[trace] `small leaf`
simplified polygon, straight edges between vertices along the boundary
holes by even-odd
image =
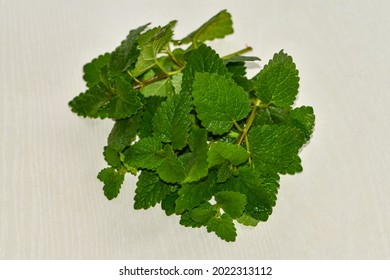
[[[251,226],[255,227],[260,221],[256,219],[255,219],[246,213],[244,212],[242,216],[236,219],[237,222],[246,226]]]
[[[157,175],[156,173],[144,170],[143,170],[140,175],[138,179],[137,186],[135,193],[134,201],[135,199],[134,206],[135,209],[147,209],[154,206],[159,203],[171,192],[172,186],[163,182]]]
[[[142,45],[141,52],[138,58],[134,69],[132,72],[133,76],[137,77],[156,65],[157,56],[164,47],[168,44],[171,39],[173,35],[173,28],[177,21],[172,21],[167,25],[161,28],[157,29],[151,38],[144,38],[149,40],[145,42],[141,41],[139,45]]]
[[[182,163],[174,152],[171,146],[167,144],[164,148],[164,151],[165,157],[161,165],[158,166],[156,171],[157,173],[163,181],[170,183],[179,183],[183,181],[186,175],[185,176],[185,171],[183,163]]]
[[[232,218],[236,218],[240,217],[243,213],[244,210],[247,203],[246,197],[245,195],[238,192],[228,191],[224,191],[214,194],[216,202],[220,205],[225,212],[229,214]]]
[[[293,127],[300,129],[305,135],[305,141],[307,142],[310,138],[314,128],[315,120],[315,116],[313,110],[313,108],[309,106],[304,106],[293,109],[292,111],[291,111],[287,121],[287,124]]]
[[[105,53],[104,55],[100,55],[100,56],[92,60],[91,62],[84,65],[83,70],[84,73],[83,78],[86,82],[88,87],[92,87],[92,86],[104,81],[105,79],[102,78],[102,70],[103,66],[105,66],[109,64],[111,58],[111,54],[109,53]]]
[[[142,106],[141,100],[137,93],[130,84],[123,79],[119,77],[114,80],[114,89],[109,89],[101,82],[91,87],[84,93],[82,93],[69,102],[69,106],[73,109],[71,110],[81,116],[96,118],[104,118],[121,119],[129,117],[137,113],[137,112]]]
[[[186,227],[199,228],[203,225],[202,224],[193,220],[189,212],[186,212],[181,215],[180,221],[179,223],[184,226]]]
[[[131,85],[121,78],[115,78],[115,93],[110,102],[107,106],[107,111],[110,117],[114,119],[120,119],[127,118],[137,113],[138,110],[142,108],[141,100],[137,92]]]
[[[301,164],[301,160],[299,156],[298,155],[294,157],[291,162],[282,169],[280,170],[280,174],[288,174],[292,175],[296,173],[300,172],[304,169],[303,168]]]
[[[111,168],[106,168],[100,171],[98,175],[98,179],[104,183],[104,188],[103,186],[104,194],[109,200],[111,200],[117,197],[120,191],[121,186],[124,180],[124,175],[116,171],[114,168],[110,167]]]
[[[108,114],[104,107],[109,101],[107,91],[105,87],[102,83],[99,83],[94,85],[90,88],[84,93],[82,93],[74,98],[68,103],[71,108],[72,112],[76,113],[77,115],[85,117],[98,118],[107,118]]]
[[[118,152],[120,152],[126,147],[130,146],[135,139],[140,125],[142,112],[140,112],[127,119],[123,119],[115,121],[115,123],[108,137],[108,141],[107,142],[109,147]]]
[[[165,99],[165,98],[158,96],[151,96],[147,98],[146,97],[145,102],[144,111],[142,117],[141,125],[139,130],[139,134],[140,138],[152,137],[153,135],[153,126],[152,121],[157,111],[157,110],[161,104]]]
[[[224,240],[229,242],[234,241],[235,241],[237,235],[235,226],[234,225],[233,220],[226,212],[219,217],[212,217],[210,220],[207,225],[207,231],[209,232],[213,232],[219,237]]]
[[[148,25],[148,24],[141,26],[136,29],[130,31],[126,39],[122,41],[120,46],[117,48],[115,50],[112,54],[111,60],[109,64],[109,69],[110,75],[118,75],[122,73],[131,67],[135,62],[139,54],[138,46],[137,41],[139,36]]]
[[[265,108],[261,108],[257,110],[255,118],[252,124],[252,127],[261,125],[270,124],[268,125],[275,124],[284,124],[286,123],[288,118],[291,111],[291,109],[289,108],[283,108],[271,106],[269,106]]]
[[[209,40],[213,40],[219,38],[224,38],[225,36],[233,33],[233,30],[231,16],[225,9],[214,16],[196,30],[179,41],[179,44],[186,44],[192,42],[203,42]]]
[[[168,78],[163,80],[157,81],[155,82],[145,86],[141,89],[141,93],[146,97],[153,96],[160,96],[164,97],[173,95],[173,88],[172,83],[170,78]]]
[[[186,177],[183,183],[191,182],[200,180],[200,179],[205,177],[208,173],[207,154],[208,147],[207,140],[207,134],[206,130],[199,128],[194,127],[192,130],[188,140],[191,153],[187,153],[187,159],[184,165],[186,169]]]
[[[259,174],[250,167],[240,167],[239,170],[238,183],[237,187],[240,187],[240,192],[246,195],[247,200],[247,204],[245,210],[250,216],[258,220],[263,221],[267,221],[268,217],[272,214],[272,209],[275,204],[278,185],[276,181],[271,178],[267,179],[261,178]]]
[[[158,139],[151,137],[141,139],[124,152],[125,158],[125,163],[130,166],[139,168],[143,168],[153,170],[157,169],[164,161],[166,156],[164,151],[162,147],[162,143]]]
[[[155,137],[163,142],[168,143],[172,143],[173,149],[182,149],[186,144],[187,139],[189,135],[188,131],[189,131],[191,122],[190,119],[190,115],[191,107],[190,98],[188,95],[181,94],[175,95],[171,98],[168,99],[160,105],[153,119],[153,128]]]
[[[169,216],[175,213],[176,202],[175,204],[175,202],[178,197],[177,188],[175,191],[170,193],[161,201],[161,207],[165,212],[167,216]]]
[[[120,168],[122,165],[119,153],[115,150],[107,146],[104,147],[104,153],[103,151],[104,158],[109,165],[115,168]]]
[[[186,210],[190,210],[211,199],[212,196],[211,189],[215,183],[215,174],[211,173],[204,179],[202,181],[182,184],[182,188],[179,191],[179,196],[176,202],[176,213],[182,213]]]
[[[197,223],[203,226],[206,226],[208,222],[212,217],[216,215],[216,209],[215,205],[211,205],[209,202],[205,202],[198,207],[193,209],[189,212],[191,219]]]
[[[208,155],[207,162],[208,160],[208,167],[211,168],[215,166],[223,164],[227,161],[234,165],[238,165],[248,160],[248,156],[246,150],[242,147],[231,143],[221,142],[215,142],[210,145],[210,148],[207,155]]]

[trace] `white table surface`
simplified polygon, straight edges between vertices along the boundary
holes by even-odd
[[[316,0],[280,1],[195,0],[155,1],[149,0],[95,1],[61,0],[9,1],[1,0],[0,8],[0,259],[390,259],[390,109],[390,1],[322,1]],[[161,26],[173,19],[179,20],[176,30],[177,38],[187,34],[225,7],[233,15],[235,34],[212,44],[223,55],[250,45],[255,50],[251,54],[261,57],[261,67],[281,48],[292,55],[300,72],[300,94],[296,104],[314,106],[317,119],[313,138],[301,153],[304,171],[296,176],[283,176],[277,204],[269,221],[252,228],[238,225],[238,237],[236,243],[226,243],[204,229],[188,229],[178,224],[178,217],[167,217],[159,207],[146,211],[133,209],[133,197],[136,179],[129,174],[118,198],[110,202],[105,198],[96,175],[106,165],[101,152],[113,122],[79,118],[69,110],[68,101],[85,89],[81,71],[83,65],[98,55],[114,49],[131,29],[148,22]]]

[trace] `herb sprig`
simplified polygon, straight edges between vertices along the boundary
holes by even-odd
[[[302,171],[301,161],[298,154],[303,145],[308,142],[313,131],[315,118],[312,107],[306,106],[293,108],[299,85],[298,71],[291,57],[282,50],[274,55],[259,73],[252,78],[246,77],[246,62],[260,60],[252,56],[242,56],[252,48],[247,47],[223,58],[205,42],[233,34],[231,15],[224,9],[190,34],[179,40],[172,39],[176,20],[162,26],[151,28],[147,24],[130,31],[126,39],[112,52],[100,56],[84,66],[84,78],[88,89],[69,102],[72,111],[83,117],[111,119],[115,122],[102,153],[109,167],[100,171],[97,178],[103,182],[104,195],[110,200],[118,196],[126,174],[139,175],[134,200],[134,209],[147,209],[159,203],[167,215],[180,215],[180,224],[195,228],[204,227],[226,241],[236,241],[236,226],[234,221],[247,226],[255,226],[261,221],[267,221],[276,202],[280,174],[292,174]]]

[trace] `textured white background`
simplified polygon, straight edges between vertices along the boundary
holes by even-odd
[[[0,7],[0,259],[386,259],[390,259],[390,160],[389,156],[390,116],[390,30],[390,1],[312,1],[272,1],[202,0],[150,1],[38,0],[32,1],[2,0]],[[225,7],[233,16],[236,34],[212,45],[223,55],[249,45],[254,48],[253,54],[262,58],[261,67],[276,52],[283,49],[293,56],[301,75],[300,95],[295,105],[313,105],[317,118],[316,128],[311,142],[302,152],[304,172],[295,176],[283,176],[277,205],[269,221],[254,228],[238,227],[238,237],[236,243],[225,243],[203,229],[188,229],[178,225],[178,217],[166,217],[159,207],[146,211],[136,211],[132,209],[135,178],[128,176],[119,198],[110,202],[103,196],[101,183],[96,179],[97,172],[105,166],[101,152],[113,122],[79,118],[69,111],[68,101],[85,89],[81,70],[83,65],[99,54],[113,50],[131,29],[148,22],[158,25],[177,18],[176,38],[184,36]]]

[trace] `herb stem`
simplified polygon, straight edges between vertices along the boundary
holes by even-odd
[[[235,120],[233,120],[233,123],[236,128],[239,132],[243,132],[243,130]]]
[[[228,55],[222,57],[222,59],[227,59],[240,55],[253,50],[252,47],[248,46],[245,48],[240,50]]]
[[[143,86],[143,82],[142,82],[139,80],[134,76],[132,74],[130,71],[131,70],[127,70],[128,75],[137,82],[141,89]]]
[[[249,129],[253,122],[256,115],[257,107],[259,106],[260,102],[261,101],[257,99],[254,101],[254,105],[253,107],[250,115],[242,132],[237,142],[237,145],[241,145],[242,142],[245,138],[247,134]],[[247,141],[247,145],[249,146],[249,144]]]
[[[177,59],[173,54],[169,47],[169,45],[166,50],[167,53],[172,60],[179,68],[183,68],[183,66]]]
[[[140,82],[141,81],[137,81],[138,84],[133,87],[134,89],[138,90],[145,86],[153,83],[160,80],[167,78],[168,76],[167,74],[163,73],[164,74],[157,75],[147,80]]]

